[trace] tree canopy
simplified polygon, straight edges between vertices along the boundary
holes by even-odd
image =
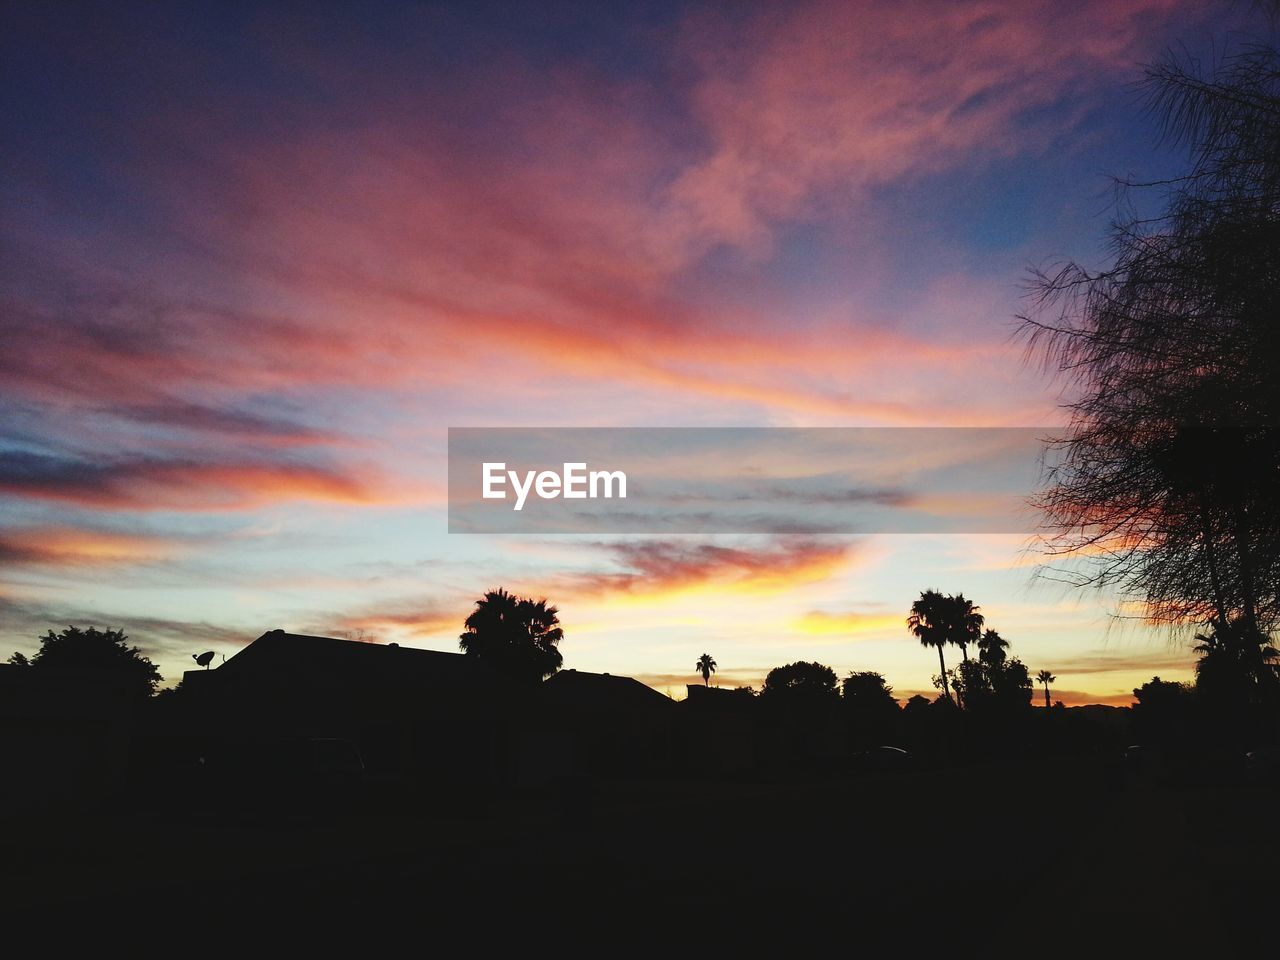
[[[957,667],[954,684],[966,711],[985,712],[1018,710],[1029,706],[1033,690],[1033,683],[1027,667],[1017,657],[994,661],[978,659],[963,662]]]
[[[501,588],[485,593],[465,622],[465,630],[459,637],[459,647],[463,652],[488,664],[498,673],[517,680],[536,682],[552,675],[561,667],[563,660],[558,644],[563,637],[563,631],[559,625],[558,610],[544,599],[536,600],[518,597]]]
[[[896,709],[897,701],[893,696],[892,689],[880,673],[872,671],[852,672],[841,681],[841,691],[842,699],[849,703],[891,703]]]
[[[765,679],[762,690],[762,697],[776,702],[817,703],[834,701],[837,697],[837,676],[832,668],[816,662],[799,661],[770,670]]]
[[[918,638],[923,646],[936,648],[939,655],[940,674],[939,679],[945,696],[950,698],[949,681],[950,673],[945,666],[944,647],[949,644],[960,647],[963,659],[968,661],[968,645],[980,643],[985,619],[979,608],[961,594],[945,595],[933,589],[922,592],[912,606],[906,622],[908,631]]]
[[[1147,69],[1148,102],[1171,142],[1189,147],[1191,165],[1185,176],[1157,184],[1122,183],[1126,201],[1134,190],[1163,191],[1163,211],[1142,217],[1126,202],[1110,231],[1114,263],[1096,273],[1074,263],[1037,275],[1037,308],[1022,319],[1029,348],[1072,394],[1070,427],[1056,441],[1041,502],[1053,531],[1046,543],[1057,575],[1077,584],[1106,587],[1146,602],[1145,616],[1172,624],[1226,623],[1237,618],[1269,631],[1280,614],[1280,354],[1280,53],[1273,46],[1250,45],[1218,61],[1206,74],[1195,62],[1171,56]]]
[[[157,686],[163,679],[156,667],[138,648],[128,644],[128,637],[119,629],[101,630],[95,627],[82,628],[70,626],[57,633],[50,630],[40,640],[40,649],[29,659],[20,653],[14,653],[9,663],[55,677],[60,676],[79,682],[93,682],[95,676],[106,679],[132,699],[145,700],[154,694]]]
[[[897,727],[900,711],[892,690],[880,673],[872,671],[852,672],[841,680],[841,702],[851,741],[866,746],[879,742],[892,741]]]

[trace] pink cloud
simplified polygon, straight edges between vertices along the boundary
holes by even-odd
[[[176,539],[153,535],[61,526],[40,526],[0,530],[0,558],[8,566],[45,566],[49,567],[114,566],[149,563],[168,559],[184,550],[187,545]]]
[[[715,13],[696,18],[685,34],[685,50],[703,71],[692,100],[712,142],[709,154],[681,172],[669,195],[685,231],[703,244],[721,241],[750,246],[767,245],[776,218],[814,214],[814,205],[836,189],[848,200],[882,183],[1016,152],[1044,149],[1051,134],[1025,118],[1032,111],[1085,88],[1129,74],[1150,28],[1149,18],[1182,5],[1168,0],[1063,5],[1049,0],[941,4],[928,2],[884,4],[867,2],[823,2],[772,8],[741,29]]]
[[[141,510],[174,509],[196,510],[245,508],[275,501],[303,500],[364,505],[375,505],[405,501],[387,489],[379,490],[377,483],[342,471],[308,464],[222,460],[193,461],[148,459],[80,460],[31,454],[9,454],[0,467],[0,492],[44,500],[102,508]]]
[[[552,584],[552,594],[576,599],[607,598],[622,595],[667,595],[695,589],[765,591],[782,589],[826,579],[849,562],[854,549],[850,543],[831,538],[777,537],[754,546],[742,547],[680,539],[645,539],[598,544],[598,551],[612,558],[620,569],[565,576]]]
[[[109,245],[25,219],[10,228],[34,273],[5,300],[7,348],[0,393],[41,413],[38,431],[86,442],[85,413],[132,425],[132,449],[157,450],[199,467],[146,467],[78,500],[108,506],[140,502],[158,488],[171,506],[241,506],[297,497],[355,502],[381,499],[340,470],[296,465],[289,448],[318,447],[345,458],[356,428],[341,416],[322,428],[291,412],[264,414],[264,397],[303,410],[340,389],[362,396],[396,391],[417,411],[424,396],[447,398],[425,414],[438,424],[466,419],[478,397],[518,411],[607,385],[683,406],[712,404],[729,414],[814,422],[1005,424],[1039,420],[1048,407],[1033,389],[1012,382],[1003,332],[930,339],[892,328],[897,319],[851,304],[845,316],[792,326],[768,310],[712,305],[687,295],[701,259],[720,244],[766,254],[780,223],[819,217],[833,204],[870,212],[867,193],[879,185],[1044,146],[1046,135],[1025,112],[1114,82],[1140,50],[1141,25],[1174,4],[1133,0],[1068,7],[1046,2],[945,5],[810,4],[775,8],[739,20],[707,14],[689,18],[670,57],[686,79],[665,90],[682,100],[673,111],[643,85],[570,61],[547,73],[512,56],[489,63],[483,85],[448,78],[408,90],[305,49],[284,47],[273,54],[315,96],[282,101],[253,131],[244,126],[235,93],[207,103],[176,98],[155,113],[122,119],[119,136],[131,153],[119,176],[148,200],[153,222],[121,224]],[[971,389],[975,369],[988,371],[985,390]],[[948,315],[935,291],[928,308]]]

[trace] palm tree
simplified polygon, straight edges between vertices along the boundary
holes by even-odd
[[[704,653],[699,657],[695,668],[702,676],[704,680],[704,685],[709,685],[709,675],[717,670],[717,662],[708,654]]]
[[[981,636],[985,620],[979,608],[961,594],[957,594],[946,598],[946,614],[948,641],[961,647],[963,658],[967,663],[968,658],[967,648],[970,643],[978,643]]]
[[[1050,707],[1050,697],[1049,684],[1056,681],[1056,677],[1047,670],[1041,669],[1037,676],[1037,681],[1044,684],[1045,704],[1046,709]]]
[[[906,621],[907,628],[920,642],[922,646],[936,648],[938,652],[943,692],[947,699],[951,699],[947,678],[943,648],[949,641],[945,628],[945,620],[948,608],[948,599],[935,589],[922,592],[918,600],[913,603],[909,616]]]
[[[519,679],[541,680],[556,672],[564,661],[557,645],[564,635],[558,620],[558,610],[544,599],[536,600],[518,597],[500,588],[484,594],[464,623],[466,631],[459,636],[459,647],[464,653],[487,662],[499,672]]]
[[[1280,690],[1280,651],[1271,645],[1268,636],[1242,616],[1226,622],[1211,621],[1209,633],[1195,635],[1197,643],[1192,649],[1201,656],[1196,665],[1196,690],[1222,702],[1259,703],[1268,700]]]
[[[978,641],[979,660],[988,664],[994,664],[1003,663],[1006,658],[1006,653],[1010,645],[997,631],[986,629]]]

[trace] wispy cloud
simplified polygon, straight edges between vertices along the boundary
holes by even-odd
[[[748,590],[757,593],[823,580],[847,563],[854,548],[850,541],[836,538],[777,537],[744,546],[692,541],[687,538],[663,539],[641,539],[594,544],[592,549],[616,569],[572,575],[563,578],[558,586],[572,597],[590,597],[667,595],[695,589]]]
[[[1169,671],[1183,673],[1190,670],[1194,663],[1194,656],[1189,649],[1175,650],[1170,649],[1156,650],[1148,648],[1110,651],[1094,651],[1089,653],[1055,658],[1046,665],[1052,672],[1065,676],[1082,676],[1144,672]]]
[[[69,625],[123,630],[135,646],[162,667],[167,682],[178,680],[177,672],[186,668],[190,657],[212,647],[231,653],[246,645],[263,632],[258,626],[242,627],[199,620],[187,620],[132,614],[107,613],[65,604],[20,601],[0,596],[0,628],[15,648],[30,655],[38,648],[39,638],[52,628],[55,632]]]
[[[0,529],[0,562],[7,565],[67,567],[86,566],[114,566],[158,562],[190,548],[190,544],[173,537],[63,526]]]
[[[471,609],[468,603],[460,600],[457,604],[396,601],[369,606],[362,610],[331,615],[319,622],[315,628],[323,633],[335,631],[345,632],[364,631],[378,638],[388,633],[398,637],[427,637],[461,633],[464,621]]]
[[[806,214],[833,191],[856,197],[885,183],[1017,151],[1040,151],[1065,134],[1060,113],[1048,124],[1035,109],[1054,103],[1068,93],[1128,71],[1153,15],[1165,14],[1179,5],[1165,0],[1075,4],[1008,2],[939,5],[925,1],[903,4],[821,2],[773,9],[742,26],[727,14],[710,13],[694,19],[685,37],[686,48],[703,73],[692,100],[709,133],[711,151],[683,171],[670,190],[685,234],[703,243],[722,241],[757,247],[768,246],[776,219]]]
[[[372,504],[379,501],[368,482],[335,469],[300,463],[239,460],[175,460],[150,457],[98,460],[24,452],[9,452],[0,459],[0,493],[107,508],[141,510],[176,509],[198,510],[235,508],[276,500],[313,500],[354,504]]]
[[[489,577],[587,609],[607,637],[624,606],[727,595],[727,603],[803,590],[848,571],[862,547],[802,535],[745,545],[669,538],[581,546],[574,555],[512,567],[503,544],[446,542],[431,511],[442,500],[444,428],[469,424],[1022,424],[1039,422],[1055,403],[1004,342],[1015,277],[988,265],[983,237],[950,223],[932,201],[965,193],[970,176],[997,165],[1027,188],[1000,193],[1029,231],[1057,221],[1065,202],[1055,180],[1027,161],[1076,151],[1074,136],[1163,38],[1162,25],[1176,12],[1184,25],[1208,16],[1187,0],[1003,0],[966,4],[819,2],[678,11],[664,29],[628,36],[635,57],[568,56],[485,36],[459,48],[433,4],[301,16],[284,9],[251,10],[235,35],[164,9],[14,10],[3,45],[16,108],[0,216],[0,407],[0,498],[18,509],[0,549],[10,564],[65,569],[91,586],[101,567],[160,557],[186,563],[182,534],[205,511],[247,511],[274,553],[271,570],[235,571],[233,540],[218,544],[225,581],[192,599],[190,622],[145,616],[172,606],[154,594],[130,594],[143,616],[119,619],[179,658],[200,645],[244,642],[239,631],[212,622],[277,585],[303,622],[406,636],[444,636],[457,630],[472,598],[453,583],[419,599],[367,597],[349,561],[443,559],[452,571]],[[776,615],[785,642],[855,636],[875,619],[807,596]],[[124,606],[117,583],[75,606],[31,602],[20,627]],[[898,496],[889,481],[828,487],[799,506],[815,513],[842,498]],[[341,508],[404,508],[395,529],[372,532]],[[744,614],[722,628],[746,644],[759,642],[760,621]],[[931,203],[905,219],[899,191],[919,189]],[[918,462],[947,466],[940,450],[917,450]]]

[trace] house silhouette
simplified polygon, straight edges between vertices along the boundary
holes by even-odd
[[[501,764],[501,735],[511,694],[504,682],[475,659],[464,655],[277,631],[264,633],[216,669],[187,671],[171,728],[173,733],[216,758],[241,758],[264,745],[318,741],[350,743],[362,767],[375,777],[442,776],[486,780],[498,777]]]
[[[669,768],[676,720],[675,702],[634,678],[569,669],[558,672],[544,682],[539,692],[536,716],[541,728],[552,737],[543,749],[558,757],[568,753],[568,769],[578,772],[599,775],[654,773]]]
[[[567,776],[648,772],[665,768],[670,758],[674,701],[632,678],[566,670],[535,686],[512,682],[473,656],[271,630],[214,669],[187,671],[181,696],[163,706],[171,715],[160,725],[174,752],[196,757],[196,762],[258,778],[324,761],[332,765],[345,755],[356,756],[364,777],[493,783],[536,783]]]

